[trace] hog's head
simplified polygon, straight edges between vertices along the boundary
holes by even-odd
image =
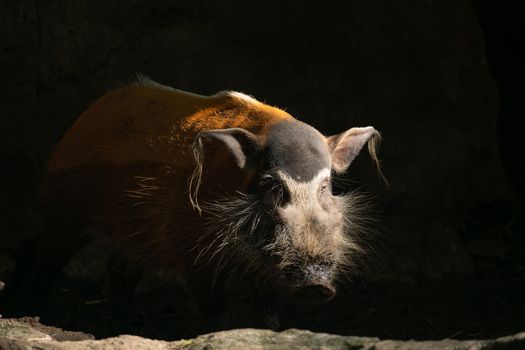
[[[361,249],[357,239],[360,218],[352,214],[359,211],[358,202],[354,194],[334,195],[332,188],[332,175],[344,172],[367,142],[371,157],[378,163],[375,151],[376,142],[380,139],[379,133],[372,127],[352,128],[338,135],[326,137],[309,125],[295,120],[286,120],[273,125],[263,137],[239,128],[212,130],[200,134],[197,139],[197,162],[205,162],[203,144],[218,143],[230,154],[239,168],[246,172],[248,180],[239,191],[202,204],[203,215],[208,222],[211,243],[200,250],[208,253],[208,261],[217,267],[217,271],[230,264],[235,265],[237,270],[253,274],[262,286],[272,286],[301,304],[319,304],[331,299],[336,293],[335,280],[337,275],[352,268]]]

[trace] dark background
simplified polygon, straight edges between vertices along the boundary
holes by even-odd
[[[368,157],[360,156],[349,173],[350,185],[372,193],[382,221],[368,264],[335,302],[312,314],[285,318],[285,325],[332,332],[396,338],[489,337],[525,330],[525,225],[523,211],[525,184],[521,170],[525,164],[521,135],[523,63],[520,8],[513,1],[449,0],[388,0],[304,2],[294,1],[237,1],[225,2],[148,0],[144,1],[29,0],[0,1],[0,165],[0,280],[9,281],[15,269],[11,251],[37,232],[41,220],[34,202],[47,159],[65,131],[91,102],[106,91],[132,80],[140,72],[164,84],[205,95],[224,89],[239,90],[284,109],[328,135],[356,126],[374,125],[385,138],[380,151],[383,169],[391,185],[387,190],[378,179]],[[55,306],[43,320],[105,335],[104,323],[91,321],[104,315],[103,294],[92,275],[72,266],[65,275]],[[150,330],[137,325],[136,333],[170,338],[153,322]],[[87,254],[80,264],[101,265]],[[85,304],[86,297],[98,302]]]

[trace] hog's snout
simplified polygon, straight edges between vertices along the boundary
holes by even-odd
[[[305,268],[302,282],[293,289],[291,294],[292,298],[296,303],[304,305],[319,305],[332,299],[336,295],[336,290],[331,281],[331,274],[329,268],[319,265],[310,265]]]
[[[292,294],[292,297],[298,304],[318,305],[328,301],[335,296],[336,290],[330,282],[323,280],[319,280],[317,281],[313,281],[309,284],[300,287],[295,289]]]

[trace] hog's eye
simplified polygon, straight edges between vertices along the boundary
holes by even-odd
[[[330,180],[328,179],[329,180],[325,180],[321,185],[319,189],[320,193],[320,194],[324,195],[326,194],[330,194],[332,193],[331,184]]]

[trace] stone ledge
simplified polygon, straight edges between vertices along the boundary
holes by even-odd
[[[458,340],[446,339],[438,341],[411,341],[381,340],[377,338],[342,336],[323,333],[315,333],[305,330],[291,329],[280,332],[258,329],[238,329],[202,335],[194,339],[175,341],[171,342],[155,340],[129,335],[97,340],[91,335],[80,332],[71,332],[40,324],[37,318],[23,318],[19,319],[0,319],[0,350],[78,350],[82,349],[99,350],[113,349],[120,350],[129,349],[140,350],[144,349],[161,350],[197,350],[252,349],[258,350],[273,349],[288,349],[292,350],[307,349],[323,349],[382,350],[443,349],[465,350],[512,349],[525,348],[525,332],[501,338],[488,340]]]

